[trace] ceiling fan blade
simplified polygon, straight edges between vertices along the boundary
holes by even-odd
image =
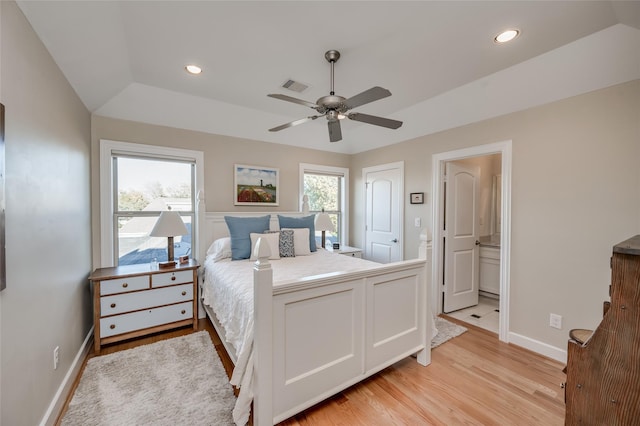
[[[318,105],[314,104],[314,103],[284,95],[280,94],[268,94],[267,96],[278,99],[298,104],[302,105],[307,106],[314,109],[318,108]]]
[[[392,129],[396,129],[400,127],[403,123],[402,121],[399,121],[376,116],[366,114],[358,113],[348,113],[348,118],[353,120],[375,125],[384,127]]]
[[[342,140],[341,128],[340,124],[340,120],[337,119],[332,121],[328,121],[328,126],[329,136],[330,142],[337,142],[341,140]]]
[[[389,90],[376,86],[348,99],[344,103],[348,109],[352,109],[365,104],[381,99],[392,95]]]
[[[315,116],[311,116],[293,121],[273,128],[269,129],[270,132],[275,132],[288,128],[301,124],[305,123],[305,122],[317,119],[320,116],[316,115]]]

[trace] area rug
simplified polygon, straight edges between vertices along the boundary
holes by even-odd
[[[431,344],[431,348],[434,348],[440,345],[453,338],[458,336],[467,331],[467,328],[464,327],[451,322],[440,317],[436,316],[435,319],[435,325],[438,331],[437,335],[432,339]]]
[[[207,332],[201,331],[196,333],[89,359],[68,409],[61,422],[63,426],[110,425],[232,425],[232,411],[236,400],[224,369]]]

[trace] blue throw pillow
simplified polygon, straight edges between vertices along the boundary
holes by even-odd
[[[315,215],[311,215],[303,217],[290,217],[278,215],[279,225],[280,229],[287,228],[309,228],[309,233],[310,251],[313,252],[317,251],[315,236]]]
[[[249,259],[251,254],[251,242],[250,233],[263,233],[269,229],[270,215],[259,217],[243,217],[225,216],[224,218],[229,230],[231,241],[232,260]]]

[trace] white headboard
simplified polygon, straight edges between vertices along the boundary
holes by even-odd
[[[301,217],[308,216],[310,213],[294,212],[263,212],[205,212],[205,222],[202,245],[205,252],[216,239],[229,236],[229,232],[223,216],[248,217],[259,217],[267,215],[271,215],[270,224],[270,230],[278,230],[279,226],[278,215],[293,217]]]

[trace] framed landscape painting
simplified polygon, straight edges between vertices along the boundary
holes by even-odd
[[[278,190],[279,186],[279,169],[256,166],[240,165],[236,164],[234,167],[234,183],[235,189],[234,194],[234,205],[279,206]]]

